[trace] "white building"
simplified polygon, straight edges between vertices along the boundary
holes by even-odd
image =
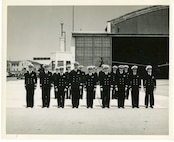
[[[66,71],[66,67],[69,63],[70,64],[72,65],[75,61],[75,46],[74,42],[75,43],[73,39],[72,38],[71,51],[65,51],[66,41],[65,31],[64,33],[63,30],[63,23],[61,23],[61,36],[59,40],[60,40],[60,51],[56,51],[51,53],[51,60],[52,66],[52,70],[54,70],[58,67],[60,66],[64,66],[64,71]],[[73,66],[72,67],[73,69]]]
[[[35,69],[38,70],[40,67],[40,63],[31,61],[29,60],[23,60],[21,61],[7,61],[7,72],[14,72],[12,73],[21,72],[25,67],[28,71],[28,66],[29,64],[33,64]]]

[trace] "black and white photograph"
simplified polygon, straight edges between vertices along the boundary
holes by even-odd
[[[170,126],[169,119],[170,101],[169,84],[169,45],[170,5],[88,5],[75,5],[7,5],[7,15],[6,33],[7,41],[5,65],[6,79],[4,82],[6,85],[4,97],[5,101],[5,136],[24,136],[36,135],[71,136],[96,136],[100,138],[104,136],[124,136],[128,135],[133,136],[169,136],[169,130]]]

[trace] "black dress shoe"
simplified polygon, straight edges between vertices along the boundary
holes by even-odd
[[[148,108],[148,106],[145,107]]]
[[[153,108],[153,106],[149,106],[152,108]]]

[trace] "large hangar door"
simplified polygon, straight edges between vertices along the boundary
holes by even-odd
[[[169,63],[169,38],[167,37],[113,37],[112,42],[112,61],[126,62],[130,63],[145,64],[143,65],[151,64],[156,67],[155,70],[158,78],[168,78],[168,66],[162,67],[158,67],[158,65]]]

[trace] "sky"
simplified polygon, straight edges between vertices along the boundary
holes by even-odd
[[[61,35],[60,32],[60,23],[63,22],[64,24],[64,30],[66,33],[66,45],[67,51],[70,51],[71,43],[73,14],[72,13],[72,6],[8,6],[7,17],[7,60],[31,60],[35,57],[50,57],[52,52],[59,50],[59,39]],[[148,6],[74,6],[74,31],[88,31],[105,32],[106,25],[107,21],[111,20],[128,13],[137,10],[147,7]]]

